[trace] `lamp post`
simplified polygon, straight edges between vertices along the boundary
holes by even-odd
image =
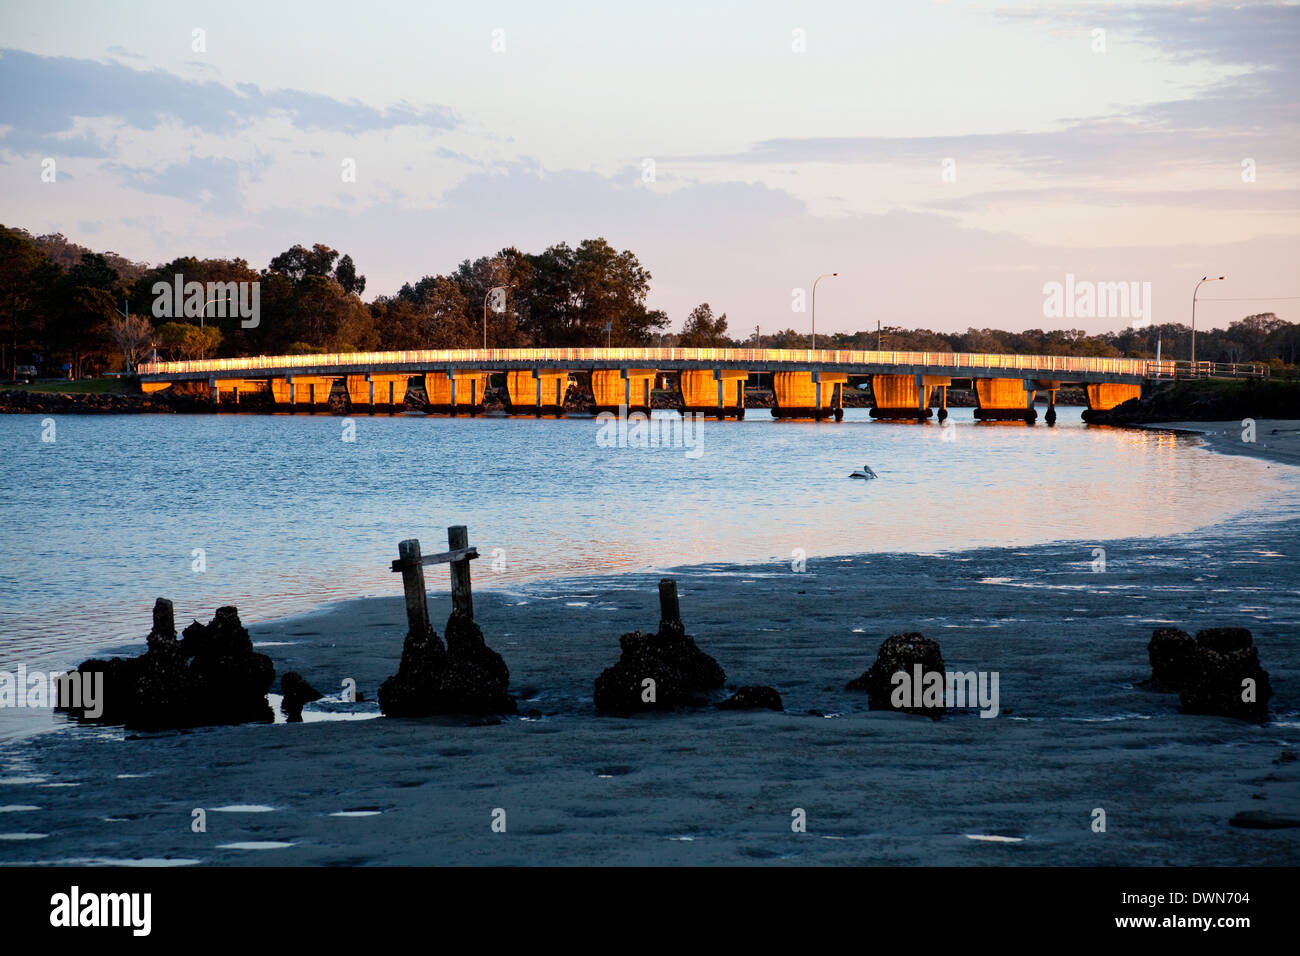
[[[1194,290],[1192,305],[1191,334],[1191,362],[1193,366],[1193,375],[1195,375],[1196,352],[1195,349],[1195,316],[1196,298],[1200,285],[1208,281],[1220,281],[1227,277],[1222,275],[1218,277],[1213,277],[1203,276],[1196,286]]]
[[[213,298],[204,303],[200,315],[200,328],[204,329],[204,321],[208,305],[218,302],[229,302],[232,298],[230,295],[222,298]]]
[[[812,309],[811,348],[815,350],[815,307],[816,291],[817,285],[822,278],[833,277],[837,277],[839,272],[819,275],[814,282],[812,293]]]
[[[499,292],[504,296],[506,291],[505,287],[493,287],[485,294],[483,310],[483,349],[487,350],[487,318],[488,302],[493,294]]]

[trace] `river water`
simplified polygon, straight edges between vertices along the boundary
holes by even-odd
[[[401,539],[418,537],[426,553],[446,549],[446,526],[465,523],[482,557],[472,566],[476,588],[516,588],[544,578],[605,574],[715,561],[759,562],[862,552],[922,552],[1078,540],[1083,560],[1105,539],[1168,535],[1209,525],[1237,512],[1264,508],[1278,483],[1262,461],[1211,454],[1186,437],[1084,426],[1077,409],[1063,408],[1057,427],[974,423],[969,409],[954,409],[951,426],[878,423],[852,408],[842,423],[775,422],[761,409],[742,422],[704,422],[693,447],[611,447],[593,419],[285,416],[58,416],[52,438],[39,416],[0,416],[0,669],[69,667],[98,649],[145,637],[155,596],[174,600],[178,626],[234,603],[246,622],[286,616],[341,599],[401,593],[400,579],[388,569]],[[865,463],[878,473],[877,481],[850,480],[848,472]],[[428,572],[430,590],[447,588],[445,569]]]

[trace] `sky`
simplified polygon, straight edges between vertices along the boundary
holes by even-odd
[[[1129,315],[1046,316],[1049,283],[1137,283],[1149,291],[1149,322],[1189,322],[1193,290],[1202,274],[1228,277],[1201,289],[1196,326],[1221,326],[1257,311],[1300,320],[1300,5],[1268,3],[760,2],[729,3],[373,2],[0,2],[0,221],[154,264],[182,255],[245,257],[256,269],[293,244],[323,243],[351,255],[367,278],[366,299],[511,245],[528,252],[598,236],[635,253],[652,275],[649,307],[665,309],[676,329],[700,301],[728,315],[731,333],[810,327],[809,291],[818,276],[817,332],[901,327],[1116,330]]]

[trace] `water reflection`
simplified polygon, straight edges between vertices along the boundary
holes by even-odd
[[[399,540],[418,536],[428,551],[444,549],[446,525],[464,523],[483,557],[473,569],[479,588],[507,588],[542,577],[620,572],[700,562],[789,560],[795,548],[809,555],[882,551],[928,552],[1073,539],[1090,541],[1191,530],[1259,504],[1279,484],[1262,461],[1202,453],[1187,436],[1083,427],[1078,409],[1062,407],[1055,428],[974,422],[971,409],[952,409],[949,423],[890,427],[850,408],[843,423],[775,422],[757,409],[744,422],[705,422],[698,459],[679,449],[601,448],[592,419],[356,417],[355,442],[342,441],[341,419],[329,416],[65,416],[55,445],[40,444],[35,418],[0,416],[5,496],[0,508],[0,652],[34,666],[64,666],[115,640],[142,638],[156,595],[175,600],[178,625],[234,602],[248,621],[298,612],[334,599],[401,594],[389,567]],[[865,461],[880,475],[876,481],[852,481],[845,476]],[[445,574],[429,570],[430,590],[446,591]]]

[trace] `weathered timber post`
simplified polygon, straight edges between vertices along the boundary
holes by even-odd
[[[477,551],[468,547],[467,526],[450,526],[448,530],[448,543],[451,555],[463,551],[463,556],[450,558],[450,566],[453,608],[453,614],[463,612],[469,619],[473,620],[473,611],[469,560],[477,556]]]
[[[450,566],[453,607],[453,614],[462,613],[472,620],[473,614],[469,561],[478,557],[477,549],[469,546],[466,526],[448,527],[449,552],[423,556],[417,539],[410,539],[399,543],[399,559],[392,562],[392,572],[402,572],[409,627],[413,633],[422,633],[430,628],[423,566],[448,562]]]
[[[160,635],[175,635],[173,602],[164,598],[158,598],[153,609],[153,633]]]
[[[409,539],[399,543],[399,561],[393,562],[393,570],[402,572],[409,632],[413,634],[423,634],[430,629],[425,583],[420,545],[418,539]]]
[[[679,604],[675,580],[664,578],[659,581],[659,591],[661,610],[661,618],[660,629],[667,627],[678,629],[685,629],[681,619]]]

